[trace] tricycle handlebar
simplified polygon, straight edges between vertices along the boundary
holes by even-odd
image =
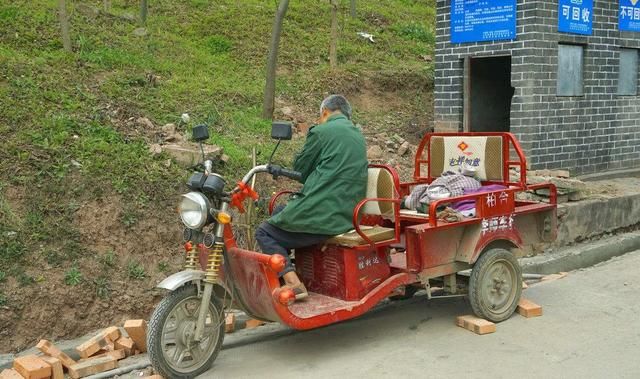
[[[248,184],[251,180],[255,174],[262,173],[267,173],[271,174],[275,179],[279,176],[283,176],[297,181],[301,181],[303,175],[299,172],[295,171],[284,168],[278,165],[269,165],[259,165],[252,168],[243,178],[241,182],[244,184]]]

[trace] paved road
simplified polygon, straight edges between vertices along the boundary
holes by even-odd
[[[434,377],[441,378],[640,378],[640,250],[590,268],[570,273],[566,278],[531,286],[523,295],[544,307],[543,317],[528,319],[517,315],[498,325],[496,333],[479,336],[455,326],[454,321],[457,315],[470,313],[470,307],[461,299],[428,300],[422,297],[388,307],[352,321],[312,331],[290,334],[266,341],[228,348],[221,352],[212,370],[201,378],[336,378]]]

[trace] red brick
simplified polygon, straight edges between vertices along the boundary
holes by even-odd
[[[53,344],[49,341],[45,340],[41,340],[36,346],[41,352],[49,356],[59,359],[64,367],[68,368],[73,365],[77,363],[76,361],[71,358],[66,354],[60,350]]]
[[[235,328],[235,315],[234,313],[230,313],[226,315],[225,322],[225,333],[230,333],[234,332]]]
[[[260,320],[254,319],[250,319],[246,321],[246,328],[248,329],[252,329],[261,326],[265,324],[265,322]]]
[[[18,373],[18,372],[13,369],[6,369],[1,372],[0,373],[0,379],[24,379],[24,377]]]
[[[115,348],[118,349],[122,349],[124,350],[126,355],[130,356],[134,353],[135,345],[134,341],[129,337],[127,337],[121,336],[115,343]]]
[[[64,375],[63,366],[61,362],[58,358],[51,357],[46,355],[41,357],[41,359],[51,366],[52,371],[52,375],[51,378],[54,379],[64,379]]]
[[[52,368],[43,360],[39,357],[35,355],[29,355],[16,358],[13,363],[13,368],[22,376],[27,379],[45,379],[50,377],[52,373]]]
[[[124,349],[119,349],[115,350],[102,350],[100,351],[96,354],[89,358],[84,359],[80,359],[79,363],[80,362],[83,362],[89,359],[108,356],[113,358],[117,360],[123,359],[126,357],[126,353]]]
[[[543,312],[542,311],[542,307],[534,303],[527,299],[521,298],[518,304],[517,311],[519,314],[527,318],[542,316]]]
[[[471,315],[465,315],[457,317],[456,324],[461,327],[480,335],[492,333],[496,331],[496,327],[494,323]]]
[[[120,332],[119,328],[115,327],[109,327],[94,337],[82,344],[77,347],[76,348],[82,358],[88,358],[97,353],[102,349],[113,350],[114,346],[114,341],[120,337]]]
[[[146,342],[147,322],[144,320],[127,320],[124,325],[124,328],[129,336],[134,342],[136,346],[136,348],[142,352],[146,352],[147,348],[146,346]]]
[[[91,358],[81,362],[74,365],[69,368],[69,374],[73,379],[77,379],[82,377],[96,374],[102,372],[114,369],[118,367],[118,361],[112,357],[108,356],[103,356],[105,357]]]

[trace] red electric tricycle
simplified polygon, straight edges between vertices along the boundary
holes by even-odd
[[[224,178],[212,171],[212,161],[205,160],[187,182],[190,192],[182,196],[180,212],[184,225],[185,269],[165,279],[157,286],[170,291],[156,307],[149,324],[147,347],[153,367],[165,377],[193,377],[209,369],[221,348],[225,330],[225,309],[241,309],[253,318],[281,323],[298,330],[313,329],[360,316],[386,298],[410,297],[418,290],[426,290],[427,296],[467,296],[476,316],[496,322],[509,318],[516,308],[522,289],[522,274],[517,258],[532,251],[536,245],[554,240],[556,236],[556,188],[551,184],[526,185],[526,158],[516,138],[511,133],[428,133],[422,140],[416,152],[413,182],[401,183],[395,169],[382,165],[370,165],[367,195],[353,210],[353,230],[328,240],[324,244],[296,250],[294,260],[297,273],[309,291],[309,297],[297,302],[291,289],[282,289],[278,274],[286,264],[282,256],[262,254],[239,246],[234,236],[231,208],[243,209],[243,201],[259,197],[250,185],[252,177],[260,172],[299,180],[300,174],[270,163],[254,167],[229,192]],[[401,209],[401,200],[417,185],[430,183],[444,172],[457,170],[462,164],[476,169],[476,176],[487,189],[471,194],[432,201],[425,213]],[[442,207],[467,202],[466,218],[454,220],[441,216]],[[549,203],[519,200],[518,192],[541,190],[548,191]],[[274,122],[271,135],[279,141],[291,138],[291,125]],[[209,137],[206,125],[193,129],[194,140],[201,142]],[[270,200],[270,210],[287,195],[285,190]],[[520,173],[511,179],[510,172]]]

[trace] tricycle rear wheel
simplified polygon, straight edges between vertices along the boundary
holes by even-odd
[[[522,273],[519,263],[512,253],[504,249],[494,248],[483,253],[474,265],[469,282],[469,300],[475,314],[479,317],[495,322],[500,322],[509,318],[515,310],[520,299],[522,288]]]

